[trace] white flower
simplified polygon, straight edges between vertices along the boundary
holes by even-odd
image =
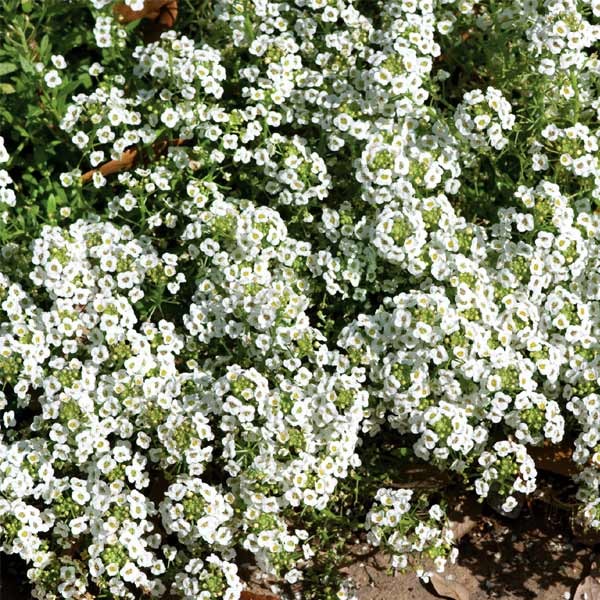
[[[504,501],[501,507],[504,512],[509,513],[513,511],[513,510],[518,504],[517,500],[512,496],[508,496]]]
[[[125,4],[130,7],[132,11],[142,11],[144,8],[144,0],[125,0]]]
[[[5,147],[4,143],[4,139],[1,135],[0,138],[0,163],[4,163],[9,161],[10,157]]]
[[[103,71],[104,73],[104,68],[99,62],[95,62],[90,65],[88,72],[91,76],[99,76]]]
[[[89,140],[89,138],[83,131],[79,131],[72,137],[72,141],[79,149],[83,149],[87,144]]]
[[[161,115],[161,120],[167,127],[172,128],[176,126],[179,121],[179,114],[174,110],[170,108],[166,108]]]
[[[64,69],[67,67],[67,63],[62,55],[52,55],[51,57],[51,61],[56,69]]]
[[[44,81],[49,88],[54,88],[62,84],[62,80],[57,71],[53,69],[47,72],[44,77]]]

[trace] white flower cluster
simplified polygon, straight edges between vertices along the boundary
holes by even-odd
[[[478,460],[479,465],[483,468],[481,476],[475,482],[476,491],[481,496],[487,496],[491,488],[496,488],[503,498],[502,511],[511,512],[517,505],[517,499],[511,494],[516,491],[527,495],[536,489],[536,468],[533,460],[527,453],[525,446],[509,441],[502,441],[494,444],[491,451],[486,451],[481,454]]]
[[[266,147],[257,152],[254,157],[257,163],[262,165],[264,160],[264,174],[269,178],[265,187],[266,191],[276,196],[277,200],[283,204],[291,204],[302,205],[310,203],[313,199],[322,200],[327,197],[330,180],[325,162],[317,152],[308,153],[306,141],[295,135],[291,140],[279,134],[274,134],[270,139]],[[282,156],[282,164],[278,164],[273,160],[276,155]]]
[[[451,469],[463,471],[472,453],[480,454],[488,439],[492,424],[503,423],[523,445],[562,441],[565,430],[565,408],[583,429],[575,441],[575,460],[583,465],[598,442],[594,419],[588,411],[594,409],[596,372],[594,346],[596,327],[591,315],[598,297],[596,277],[589,278],[598,259],[598,217],[582,204],[576,214],[556,185],[544,181],[535,189],[520,188],[516,195],[529,211],[501,210],[499,223],[492,228],[487,252],[476,258],[472,255],[474,225],[456,227],[456,252],[430,244],[429,255],[443,255],[444,271],[430,271],[437,281],[421,291],[406,292],[384,301],[384,306],[371,316],[363,315],[342,332],[341,345],[355,354],[358,363],[369,365],[369,378],[375,385],[370,395],[380,398],[381,408],[374,408],[362,426],[376,431],[384,417],[400,431],[420,435],[414,447],[417,456],[445,461]],[[518,232],[534,232],[532,244],[511,241]],[[480,495],[487,496],[487,487],[481,488]]]
[[[97,47],[100,49],[115,47],[124,48],[127,35],[127,31],[123,28],[118,26],[111,9],[117,4],[123,4],[132,11],[142,11],[145,6],[145,0],[123,0],[119,3],[114,0],[88,0],[95,12],[95,22],[93,31]]]
[[[452,548],[453,534],[446,519],[443,509],[437,504],[432,504],[427,513],[427,518],[423,519],[416,514],[414,492],[410,489],[396,489],[380,488],[375,495],[374,504],[366,518],[366,524],[368,532],[367,539],[373,546],[382,546],[392,554],[392,568],[404,569],[415,555],[432,558],[437,572],[443,572],[449,558],[454,563],[458,552]],[[428,573],[424,572],[420,575],[426,579]]]
[[[219,598],[225,600],[237,600],[240,596],[243,586],[237,572],[237,565],[224,561],[214,554],[210,554],[205,560],[193,559],[186,567],[185,572],[177,574],[172,590],[183,600],[209,600]]]
[[[206,97],[219,98],[223,91],[221,84],[225,77],[219,53],[207,46],[197,48],[192,40],[168,31],[158,42],[136,48],[132,56],[137,61],[132,71],[132,78],[137,85],[127,96],[121,86],[126,82],[122,75],[115,75],[113,79],[107,79],[91,94],[80,94],[74,97],[74,103],[69,106],[61,123],[61,128],[72,134],[72,142],[83,151],[90,151],[89,162],[93,168],[107,159],[119,159],[125,150],[140,143],[151,144],[157,139],[159,122],[171,131],[171,138],[191,139],[194,133],[211,137],[218,126],[210,124],[228,118],[217,106],[209,107],[201,101]],[[106,185],[106,178],[97,170],[93,178],[94,186],[99,187]],[[69,176],[63,183],[67,186],[73,180]],[[160,118],[156,109],[157,103],[161,106]],[[156,181],[155,185],[164,190],[164,185]]]
[[[462,102],[458,107],[455,113],[454,119],[457,130],[468,142],[473,149],[490,147],[496,150],[502,150],[508,143],[508,139],[502,132],[511,130],[515,122],[515,116],[511,113],[512,108],[510,103],[505,99],[500,91],[492,87],[488,87],[484,93],[481,89],[476,89],[465,94]]]
[[[0,169],[0,203],[10,207],[14,207],[16,203],[16,196],[14,191],[12,188],[13,181],[8,172],[4,169]],[[4,142],[4,138],[0,135],[0,164],[6,163],[10,160],[10,156],[5,147]]]
[[[566,128],[559,128],[552,124],[544,128],[541,133],[543,139],[534,143],[529,149],[532,154],[533,170],[538,171],[547,171],[554,162],[555,168],[563,169],[576,177],[593,181],[593,188],[590,195],[595,199],[600,199],[600,179],[598,175],[599,164],[598,159],[598,139],[596,134],[586,125],[578,123],[573,126]]]
[[[588,528],[597,530],[600,526],[600,471],[596,466],[584,468],[574,479],[580,484],[577,494],[577,499],[582,505],[578,514],[582,517],[583,525]]]
[[[203,344],[209,344],[213,340],[226,337],[240,341],[247,350],[253,349],[262,354],[275,349],[283,353],[294,340],[315,336],[305,312],[309,304],[309,282],[293,268],[309,254],[310,246],[287,237],[286,226],[277,213],[271,209],[250,204],[241,205],[218,197],[199,212],[195,222],[188,224],[182,238],[190,241],[190,254],[204,261],[205,267],[200,271],[189,312],[183,319],[187,330]]]
[[[232,537],[231,529],[224,526],[233,515],[233,510],[230,505],[233,497],[228,498],[229,502],[213,487],[205,483],[199,478],[191,478],[180,482],[175,482],[165,491],[165,500],[159,505],[166,531],[170,533],[176,532],[182,542],[192,546],[199,538],[210,544],[217,543],[225,548],[230,544]]]
[[[584,49],[592,47],[597,41],[600,34],[600,29],[597,24],[590,23],[580,11],[575,1],[571,0],[552,0],[546,2],[546,11],[532,14],[534,22],[527,31],[527,35],[531,42],[531,46],[538,55],[544,57],[540,62],[541,70],[551,75],[556,67],[566,70],[572,67],[582,68],[588,60]],[[598,12],[597,2],[593,1],[594,13]]]

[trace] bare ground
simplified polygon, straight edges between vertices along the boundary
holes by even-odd
[[[359,600],[427,600],[444,597],[474,600],[563,600],[573,597],[577,587],[589,571],[595,556],[593,547],[586,546],[576,540],[570,530],[567,515],[563,512],[557,512],[544,505],[535,504],[532,510],[525,509],[518,519],[512,520],[497,515],[485,509],[476,527],[462,539],[459,545],[460,554],[456,564],[449,566],[443,576],[449,589],[461,589],[466,595],[449,596],[437,594],[431,583],[423,584],[414,573],[392,575],[387,572],[389,563],[382,554],[368,556],[349,567],[348,573],[356,583]],[[367,552],[364,546],[356,548],[358,552]]]

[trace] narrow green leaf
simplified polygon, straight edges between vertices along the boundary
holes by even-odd
[[[11,63],[4,62],[0,63],[0,76],[2,76],[13,72],[17,70],[18,66],[12,63]]]
[[[40,43],[40,57],[43,59],[47,58],[47,56],[49,48],[49,39],[48,34],[44,35]]]
[[[56,200],[55,196],[51,194],[48,198],[47,201],[47,207],[46,205],[48,217],[53,217],[56,213]]]

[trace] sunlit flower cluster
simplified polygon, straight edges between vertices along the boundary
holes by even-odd
[[[375,546],[384,546],[391,554],[394,568],[406,569],[409,559],[426,556],[432,559],[436,570],[442,573],[449,558],[453,563],[457,555],[457,550],[452,548],[453,534],[443,510],[437,503],[430,506],[424,517],[418,513],[419,504],[422,504],[422,499],[413,499],[413,490],[380,488],[375,495],[374,504],[366,518],[368,533],[367,540]]]
[[[10,207],[14,207],[16,202],[16,198],[14,190],[12,187],[13,181],[6,169],[0,169],[0,203],[1,203]],[[8,162],[10,158],[9,154],[6,149],[4,143],[4,138],[0,135],[0,164]]]

